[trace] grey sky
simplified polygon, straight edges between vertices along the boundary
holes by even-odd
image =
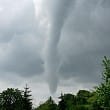
[[[38,96],[40,102],[40,97],[45,96],[49,94],[48,84],[51,92],[56,92],[56,94],[64,90],[66,92],[65,87],[68,90],[72,91],[71,87],[76,91],[80,88],[91,88],[99,82],[101,73],[102,72],[101,63],[103,56],[110,56],[110,0],[59,0],[24,0],[0,0],[0,73],[1,77],[0,80],[1,90],[8,87],[24,87],[25,83],[29,83],[34,93],[34,96]],[[48,92],[40,94],[40,91],[43,91],[43,87]]]

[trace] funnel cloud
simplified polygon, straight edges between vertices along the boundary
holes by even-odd
[[[45,67],[46,73],[48,76],[47,75],[48,79],[48,82],[51,93],[57,92],[56,91],[59,79],[58,78],[59,70],[58,70],[60,62],[60,60],[58,52],[58,46],[60,39],[62,31],[63,25],[65,24],[66,20],[66,19],[68,15],[69,8],[73,0],[61,0],[59,1],[57,0],[55,4],[52,5],[54,8],[53,12],[51,13],[53,13],[51,19],[52,17],[51,21],[50,32],[48,38],[49,36],[48,41],[46,45],[47,49],[46,47],[46,52]]]

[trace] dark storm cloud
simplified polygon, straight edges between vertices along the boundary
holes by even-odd
[[[7,41],[8,38],[10,40],[14,35],[15,34],[23,34],[29,32],[35,31],[37,26],[35,19],[35,12],[33,2],[30,2],[30,0],[17,1],[13,1],[13,0],[10,2],[9,2],[6,0],[4,1],[6,2],[1,2],[1,3],[3,6],[3,10],[0,14],[1,18],[0,16],[0,33],[1,33],[0,37],[0,41]]]
[[[0,14],[1,18],[0,16],[0,51],[1,55],[0,56],[0,70],[2,75],[3,71],[5,73],[10,72],[8,73],[12,73],[23,76],[30,76],[43,73],[43,65],[42,67],[43,62],[41,58],[41,52],[43,40],[42,33],[43,32],[41,28],[41,32],[39,29],[40,25],[35,16],[35,10],[33,1],[29,0],[17,1],[18,0],[14,1],[12,0],[9,2],[6,0],[5,1],[1,1],[1,5],[3,8],[2,12]]]
[[[16,36],[16,37],[11,43],[10,41],[10,46],[8,48],[9,51],[8,51],[1,64],[1,70],[3,69],[4,71],[16,73],[17,72],[22,75],[28,76],[28,75],[30,76],[38,73],[39,75],[42,71],[43,73],[42,62],[42,61],[39,54],[36,50],[38,50],[36,43],[38,42],[34,41],[35,40],[36,40],[33,36],[32,36],[28,36],[27,33],[25,38],[24,36],[26,35],[21,36]],[[32,38],[32,37],[33,37],[33,41]]]
[[[76,3],[76,6],[73,12],[70,12],[70,15],[66,24],[64,27],[62,37],[60,41],[59,48],[59,53],[61,54],[62,62],[60,69],[61,76],[70,77],[78,77],[79,81],[84,82],[89,82],[87,81],[96,82],[100,79],[99,76],[101,73],[101,62],[104,55],[109,56],[110,54],[110,48],[109,50],[110,44],[110,16],[109,12],[110,10],[110,6],[109,1],[105,1],[88,0],[90,1],[85,0],[81,3]],[[107,7],[106,5],[107,3]]]

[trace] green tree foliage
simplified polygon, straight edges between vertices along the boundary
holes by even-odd
[[[34,110],[57,110],[57,105],[52,98],[51,96],[46,102],[42,104],[37,108]]]
[[[72,94],[66,94],[62,95],[62,93],[60,97],[59,96],[60,100],[58,106],[58,110],[90,110],[88,108],[90,107],[88,101],[88,100],[92,95],[90,94],[92,93],[86,90],[80,90],[77,94],[76,96]]]
[[[79,90],[77,94],[77,104],[81,104],[80,105],[84,104],[88,104],[88,98],[91,97],[91,92],[90,92],[86,90]]]
[[[7,88],[9,89],[5,90],[1,93],[0,94],[0,110],[23,110],[23,102],[22,91],[18,90],[19,89]]]
[[[102,75],[103,77],[103,79],[105,83],[109,83],[110,81],[110,59],[108,59],[105,55],[103,62],[104,70]]]
[[[91,93],[91,97],[89,97],[87,101],[89,106],[88,105],[89,109],[90,110],[101,110],[100,107],[97,102],[97,96],[96,91],[92,91]]]
[[[32,91],[30,91],[28,86],[27,85],[26,83],[26,88],[25,86],[24,90],[25,88],[23,98],[24,110],[32,110],[32,101],[31,96],[33,96],[29,93]]]
[[[58,106],[58,110],[66,110],[67,107],[65,98],[62,93],[61,96],[59,98],[60,100]]]
[[[33,100],[29,97],[31,97],[30,92],[32,92],[28,90],[30,89],[27,87],[27,84],[24,91],[22,91],[17,89],[11,88],[7,88],[9,89],[5,90],[1,93],[0,94],[0,110],[32,110],[32,104],[31,100]]]
[[[105,110],[109,110],[108,109],[110,110],[110,59],[109,59],[106,57],[105,56],[103,62],[104,70],[102,74],[103,82],[97,87],[96,87],[97,101],[98,105],[100,105],[100,109],[101,108]]]

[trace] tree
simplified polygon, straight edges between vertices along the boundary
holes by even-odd
[[[65,102],[63,94],[61,92],[61,96],[59,98],[60,100],[58,106],[58,110],[66,110],[66,102]]]
[[[47,99],[46,103],[48,106],[48,110],[56,110],[57,109],[57,105],[56,104],[52,98],[51,95],[48,100]]]
[[[90,96],[91,98],[91,93],[89,91],[85,90],[79,90],[76,97],[77,97],[77,104],[87,104],[89,102],[87,101]]]
[[[108,59],[105,55],[104,57],[103,63],[104,69],[104,70],[102,74],[103,79],[105,83],[109,83],[110,81],[110,59]]]
[[[90,110],[101,110],[100,106],[97,102],[97,95],[95,90],[91,92],[91,97],[89,97],[87,101],[88,101],[89,107]]]
[[[50,96],[48,100],[42,104],[37,108],[34,110],[57,110],[57,105],[54,101],[51,96]]]
[[[103,62],[104,70],[102,74],[103,82],[97,87],[96,87],[97,101],[97,102],[101,107],[102,108],[106,110],[107,108],[107,110],[110,109],[110,59],[109,59],[106,57],[105,56]]]
[[[32,101],[31,96],[33,95],[30,94],[31,90],[30,92],[28,85],[27,87],[27,83],[26,86],[24,89],[25,89],[24,92],[23,102],[24,106],[24,110],[32,110]]]
[[[23,100],[22,91],[18,90],[19,89],[7,88],[9,89],[5,90],[1,93],[0,94],[0,110],[23,110]]]

